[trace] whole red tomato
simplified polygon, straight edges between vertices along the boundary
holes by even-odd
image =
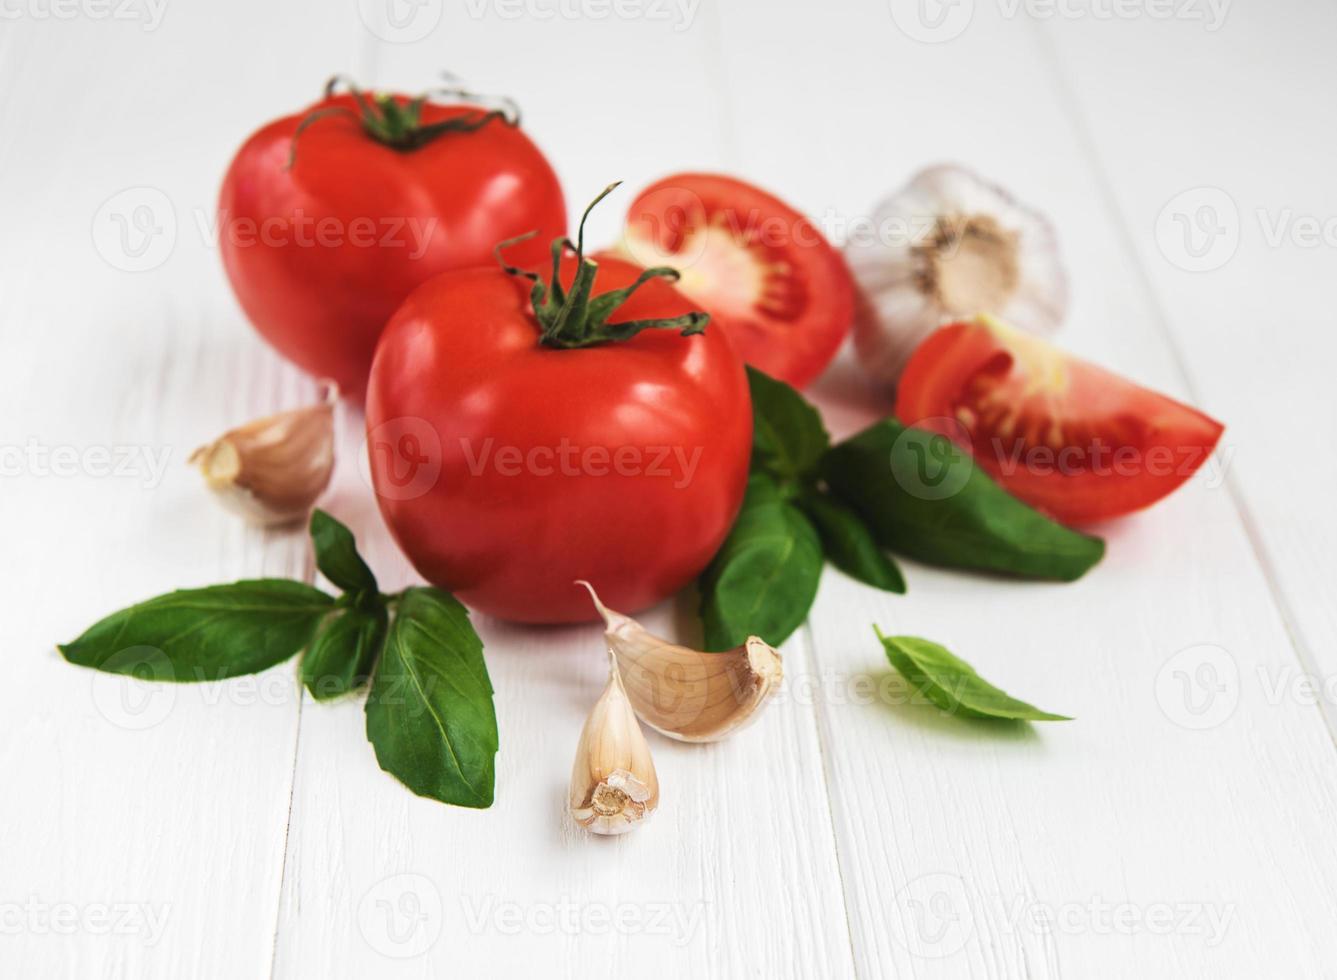
[[[588,596],[573,580],[589,579],[610,606],[631,612],[674,594],[697,575],[717,551],[742,505],[753,430],[746,372],[722,333],[699,325],[705,318],[667,282],[615,258],[596,263],[567,256],[562,262],[562,290],[552,291],[496,267],[444,273],[413,292],[385,329],[373,363],[367,401],[368,444],[373,481],[382,513],[400,546],[423,576],[481,611],[510,620],[546,623],[596,619]],[[617,302],[638,279],[645,280],[628,299]]]
[[[558,181],[548,162],[508,114],[469,105],[442,105],[398,95],[330,94],[311,108],[268,124],[246,140],[228,169],[219,200],[219,242],[228,277],[247,316],[278,351],[312,374],[334,379],[348,395],[361,398],[377,339],[388,318],[413,288],[442,271],[492,262],[491,250],[503,238],[538,229],[546,239],[565,230],[565,207]],[[517,249],[516,263],[539,262],[545,251],[537,241]]]

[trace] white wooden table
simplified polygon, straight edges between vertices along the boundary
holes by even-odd
[[[1337,266],[1336,5],[1285,0],[1024,4],[1003,0],[851,0],[822,4],[769,0],[443,0],[114,1],[11,0],[0,8],[0,653],[0,977],[718,977],[1337,976],[1337,543],[1333,287]],[[613,842],[586,838],[564,818],[564,788],[579,727],[603,680],[598,630],[520,628],[480,617],[501,727],[496,806],[476,813],[417,799],[376,767],[356,701],[321,707],[299,695],[290,666],[211,687],[142,688],[66,665],[52,648],[112,609],[169,589],[260,575],[314,577],[302,535],[250,531],[205,500],[185,457],[197,443],[244,419],[309,400],[314,386],[259,341],[231,298],[209,230],[217,187],[232,151],[258,123],[307,103],[336,70],[379,85],[424,88],[447,66],[483,90],[513,93],[575,204],[617,176],[633,187],[685,168],[733,170],[777,191],[836,231],[921,166],[944,158],[973,165],[1047,211],[1058,225],[1075,292],[1063,345],[1200,406],[1229,425],[1216,464],[1155,510],[1108,526],[1109,557],[1076,585],[1021,584],[910,565],[906,598],[871,591],[828,569],[808,625],[784,646],[788,687],[755,729],[713,748],[652,741],[664,789],[662,810],[644,830]],[[1003,736],[899,702],[870,623],[943,641],[1008,690],[1079,720]],[[353,526],[383,581],[411,582],[356,468],[360,419],[345,413],[340,470],[326,506]],[[878,404],[844,362],[817,387],[829,424],[842,435],[871,418]],[[665,631],[690,618],[687,598],[647,617]],[[627,196],[594,218],[594,239],[611,238]]]

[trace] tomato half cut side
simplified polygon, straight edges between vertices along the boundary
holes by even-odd
[[[1184,482],[1206,462],[1224,430],[1221,424],[1195,409],[1065,353],[1042,340],[1016,330],[990,316],[940,327],[917,347],[899,384],[895,413],[903,423],[943,431],[972,452],[978,462],[1013,495],[1064,522],[1085,523],[1121,515],[1156,503]]]
[[[853,317],[854,286],[845,261],[811,221],[774,196],[741,180],[717,174],[688,173],[668,177],[646,188],[631,205],[618,255],[643,267],[672,266],[681,272],[678,290],[711,314],[713,327],[725,333],[737,353],[750,365],[800,388],[818,376],[838,350],[848,332]]]

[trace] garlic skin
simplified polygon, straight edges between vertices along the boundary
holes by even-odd
[[[917,345],[937,327],[986,312],[1042,337],[1054,333],[1062,322],[1068,306],[1068,287],[1053,227],[1043,215],[1020,204],[1005,190],[956,165],[938,165],[919,172],[907,185],[874,208],[871,229],[851,237],[844,250],[860,292],[853,339],[861,366],[875,379],[894,386]]]
[[[209,488],[229,510],[260,526],[278,526],[304,520],[330,481],[334,464],[334,403],[338,393],[331,385],[323,403],[258,419],[230,431],[192,453],[189,462],[199,468]]]
[[[633,829],[657,808],[659,797],[658,779],[644,735],[623,687],[616,660],[610,656],[609,678],[603,693],[590,712],[581,734],[573,767],[569,792],[569,806],[576,823],[598,835],[620,835]]]
[[[743,645],[720,654],[697,651],[654,636],[632,618],[604,607],[590,583],[583,581],[605,623],[607,643],[621,670],[627,695],[640,719],[663,734],[685,742],[708,742],[721,740],[750,724],[783,682],[783,665],[779,653],[758,637],[749,637]]]

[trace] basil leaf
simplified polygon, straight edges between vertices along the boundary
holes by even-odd
[[[875,630],[893,667],[920,693],[947,712],[967,717],[1038,721],[1064,721],[1072,718],[1043,711],[1031,705],[1013,698],[981,678],[971,666],[936,643],[916,637],[902,636],[887,637],[875,626]]]
[[[826,558],[847,574],[871,586],[893,593],[904,594],[906,590],[904,578],[893,560],[884,552],[860,517],[843,504],[818,491],[808,491],[799,498],[799,504],[818,530]]]
[[[376,579],[370,569],[357,551],[354,536],[347,527],[324,511],[317,509],[311,514],[310,533],[315,553],[316,564],[323,575],[344,592],[353,593],[376,592],[378,588]]]
[[[354,607],[344,609],[325,623],[303,656],[300,671],[302,683],[317,701],[323,701],[344,695],[363,685],[368,678],[384,643],[388,627],[388,615],[384,603],[370,608]]]
[[[1103,557],[1104,541],[1061,526],[1014,498],[989,478],[966,453],[944,436],[905,426],[892,419],[879,422],[827,452],[820,471],[830,490],[863,517],[881,545],[888,549],[933,564],[991,570],[1029,577],[1070,581],[1079,578]]]
[[[813,470],[830,445],[830,440],[817,411],[794,388],[749,366],[747,372],[753,409],[754,425],[752,467],[768,473],[782,480],[801,478]]]
[[[262,671],[300,652],[333,605],[334,599],[311,586],[290,580],[264,579],[169,593],[115,612],[92,626],[74,641],[58,648],[68,662],[109,672],[131,674],[146,680],[209,681]]]
[[[482,643],[471,625],[467,610],[450,595],[434,588],[418,587],[402,592],[366,705],[366,731],[380,765],[418,795],[465,807],[486,808],[493,802],[498,735],[490,682],[482,655]]]
[[[754,634],[778,647],[805,620],[816,594],[824,559],[817,533],[803,513],[785,499],[775,481],[765,474],[755,474],[750,478],[742,509],[728,537],[700,579],[706,650],[723,651],[739,645]]]

